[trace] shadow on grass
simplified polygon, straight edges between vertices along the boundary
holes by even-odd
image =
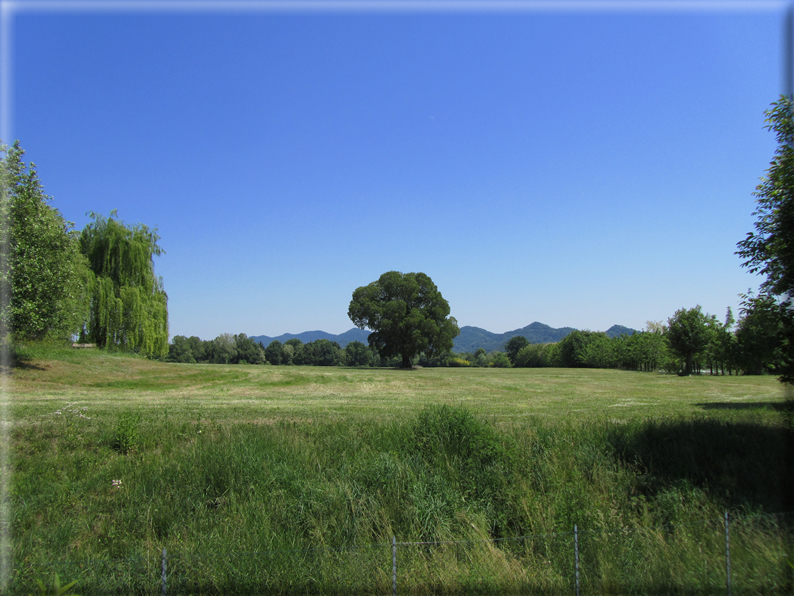
[[[651,497],[673,490],[694,487],[706,491],[726,508],[773,513],[794,510],[794,486],[791,481],[794,470],[794,435],[790,424],[778,427],[757,423],[713,420],[682,419],[645,421],[612,430],[608,437],[616,458],[621,464],[635,471],[637,479],[636,491]],[[756,403],[756,407],[787,407],[778,403]],[[724,404],[745,408],[752,404]],[[721,404],[706,404],[713,407]]]
[[[788,400],[786,401],[764,402],[719,402],[699,403],[694,405],[705,410],[762,410],[767,409],[782,412],[794,412],[794,401]]]

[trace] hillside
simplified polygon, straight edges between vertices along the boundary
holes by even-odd
[[[326,339],[337,342],[343,348],[349,343],[353,341],[358,341],[367,345],[367,337],[372,332],[356,328],[352,328],[341,334],[335,335],[320,330],[308,331],[297,334],[286,333],[279,336],[273,337],[263,335],[253,336],[249,337],[256,342],[261,342],[265,347],[275,339],[283,343],[291,339],[297,339],[304,343],[321,339]]]
[[[570,327],[554,328],[539,322],[534,322],[526,327],[498,334],[473,326],[462,326],[460,335],[454,340],[453,351],[460,353],[475,351],[481,347],[488,351],[503,350],[505,343],[515,336],[523,336],[531,343],[551,343],[559,341],[575,329]],[[283,343],[290,339],[297,339],[304,343],[321,339],[326,339],[337,342],[343,348],[352,341],[357,341],[366,344],[370,331],[353,328],[337,336],[320,330],[303,332],[298,334],[284,334],[274,337],[262,335],[249,336],[255,341],[260,342],[266,346],[275,339]],[[610,337],[614,337],[624,334],[633,334],[636,330],[620,325],[614,325],[605,332]]]

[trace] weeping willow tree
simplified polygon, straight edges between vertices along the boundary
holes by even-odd
[[[168,329],[167,296],[163,288],[162,278],[155,276],[153,257],[164,252],[157,242],[160,238],[156,229],[152,230],[142,224],[129,226],[117,219],[115,209],[108,218],[90,212],[93,221],[82,230],[80,241],[82,252],[87,257],[94,275],[91,294],[89,318],[82,335],[82,339],[106,348],[114,347],[135,351],[148,356],[166,356],[168,352]]]

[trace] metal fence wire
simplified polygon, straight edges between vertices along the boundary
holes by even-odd
[[[577,525],[568,532],[478,540],[402,542],[393,537],[391,543],[347,547],[212,553],[178,552],[164,548],[133,558],[46,562],[38,565],[15,563],[9,594],[33,593],[37,578],[50,579],[57,573],[63,581],[79,580],[75,591],[83,596],[114,594],[168,595],[187,594],[412,594],[586,594],[603,593],[664,594],[679,592],[705,594],[794,594],[794,566],[791,561],[791,513],[731,516],[726,512],[723,518],[657,526],[590,530]]]

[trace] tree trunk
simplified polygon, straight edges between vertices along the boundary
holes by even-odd
[[[406,369],[410,369],[411,367],[410,356],[408,355],[403,354],[402,357],[402,368]]]

